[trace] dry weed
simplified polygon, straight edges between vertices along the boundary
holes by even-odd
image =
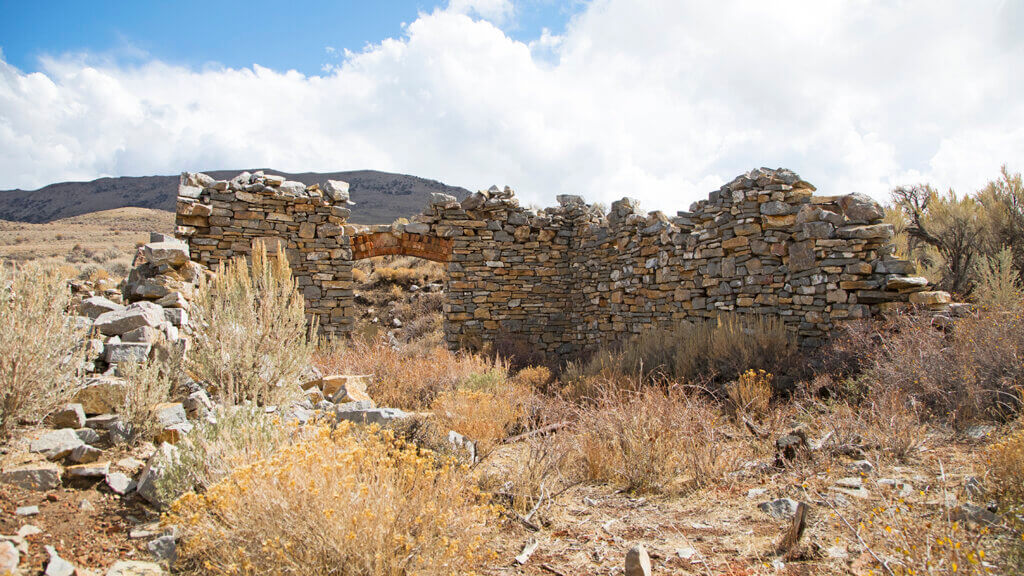
[[[346,423],[333,430],[319,427],[302,441],[285,447],[272,456],[242,467],[201,495],[189,494],[175,503],[170,520],[179,527],[182,536],[178,565],[190,573],[295,575],[340,573],[344,574],[398,576],[410,574],[437,575],[472,573],[488,555],[485,544],[490,534],[491,508],[482,502],[466,472],[448,462],[440,462],[397,439],[389,431],[358,431]]]
[[[772,394],[772,381],[773,375],[763,370],[755,370],[751,369],[741,374],[737,381],[726,384],[726,392],[731,404],[732,409],[738,414],[750,414],[759,418],[767,413]]]
[[[382,338],[369,341],[356,339],[350,342],[333,342],[320,347],[315,356],[315,363],[324,374],[372,374],[373,378],[368,388],[368,392],[378,404],[412,410],[427,410],[440,393],[454,389],[474,374],[486,373],[495,368],[495,364],[478,355],[452,352],[440,347],[423,350],[395,349]]]
[[[227,266],[221,265],[213,281],[202,281],[192,304],[194,344],[188,357],[188,368],[196,379],[208,382],[221,402],[233,404],[249,401],[267,405],[285,403],[301,394],[297,380],[302,370],[309,364],[316,340],[309,334],[316,330],[315,322],[307,329],[303,300],[283,253],[270,258],[261,242],[252,251],[251,265],[243,258],[235,258]]]
[[[178,382],[181,368],[181,355],[173,353],[164,358],[140,363],[124,363],[117,368],[128,383],[124,401],[119,412],[121,419],[128,427],[130,436],[133,441],[151,441],[161,429],[157,416],[158,405],[167,402]]]
[[[735,469],[737,454],[735,447],[728,445],[724,431],[725,419],[706,397],[673,389],[667,391],[657,387],[647,387],[635,392],[620,390],[607,391],[594,405],[581,407],[577,419],[576,437],[587,477],[592,480],[615,482],[632,491],[641,492],[673,491],[687,486],[698,487],[723,479],[727,473]]]
[[[82,343],[88,329],[64,315],[70,302],[70,293],[58,272],[31,265],[16,267],[0,265],[0,345],[0,440],[5,440],[19,422],[39,422],[50,412],[69,401],[81,384],[78,373],[84,354]]]
[[[526,415],[526,398],[529,392],[506,381],[499,385],[491,385],[481,388],[466,388],[446,391],[441,393],[432,404],[432,410],[442,429],[453,430],[475,442],[478,459],[487,457],[501,440],[505,439],[523,420]]]

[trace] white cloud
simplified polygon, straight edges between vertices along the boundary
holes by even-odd
[[[483,19],[488,20],[499,26],[509,21],[514,16],[514,7],[511,0],[449,0],[448,11],[454,13],[469,15],[475,15]]]
[[[595,0],[562,31],[527,44],[510,39],[496,25],[513,13],[509,2],[453,0],[448,9],[422,14],[405,28],[402,36],[345,56],[321,76],[254,68],[193,70],[153,61],[132,67],[75,56],[46,60],[40,73],[24,74],[0,59],[0,187],[35,187],[59,180],[259,166],[295,171],[373,168],[415,174],[473,188],[510,184],[526,201],[549,205],[557,193],[582,193],[588,200],[607,202],[629,194],[650,208],[683,209],[738,173],[760,165],[792,167],[826,194],[862,191],[884,199],[893,184],[924,181],[965,191],[978,188],[1004,164],[1024,170],[1024,78],[1015,71],[1024,60],[1024,41],[1006,30],[1006,19],[1021,19],[1013,4],[994,1],[967,6],[941,2],[705,2]]]

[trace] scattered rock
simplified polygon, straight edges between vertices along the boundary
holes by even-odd
[[[86,444],[82,444],[74,449],[67,457],[68,460],[77,464],[88,464],[96,461],[103,455],[104,451]]]
[[[73,401],[80,404],[87,415],[105,415],[115,412],[123,405],[127,386],[126,381],[116,378],[106,377],[87,379],[86,386],[77,392]],[[93,425],[90,421],[95,422],[99,421],[89,418],[86,423],[87,427],[106,429],[105,427]],[[116,419],[116,416],[107,416],[107,419]]]
[[[149,343],[137,342],[122,342],[120,343],[107,343],[104,350],[106,362],[111,364],[124,363],[141,363],[148,360],[152,347]]]
[[[954,520],[962,522],[971,527],[979,528],[994,525],[999,522],[998,516],[988,509],[969,503],[964,503],[955,509],[952,516]]]
[[[79,306],[79,311],[82,315],[94,320],[104,313],[114,311],[123,310],[124,306],[116,303],[102,296],[95,296],[84,299]]]
[[[640,544],[631,549],[627,552],[625,560],[625,576],[651,576],[651,565],[649,556],[644,546]]]
[[[163,502],[159,499],[156,487],[156,483],[163,473],[167,462],[172,461],[177,458],[178,450],[174,445],[165,443],[161,445],[157,453],[151,457],[139,478],[136,489],[138,494],[145,500],[151,504],[158,507],[163,506]]]
[[[870,462],[866,460],[858,460],[847,464],[847,468],[853,471],[858,472],[864,474],[868,474],[874,470],[874,465]]]
[[[0,574],[5,575],[10,575],[17,574],[18,566],[20,562],[20,553],[12,542],[5,540],[0,540]]]
[[[778,499],[764,502],[758,505],[759,509],[766,514],[775,519],[791,519],[795,514],[799,503],[793,499],[787,498]]]
[[[95,506],[87,499],[83,498],[79,505],[79,510],[86,512],[92,512],[96,510]]]
[[[49,432],[30,442],[30,451],[34,453],[39,453],[44,455],[47,459],[56,460],[63,458],[68,455],[76,448],[84,444],[73,429],[67,428],[62,429]]]
[[[125,474],[118,472],[108,473],[105,479],[106,484],[113,493],[120,495],[124,495],[130,491],[133,487],[134,482]]]
[[[119,310],[114,310],[101,314],[96,320],[94,325],[102,334],[110,336],[115,335],[119,336],[143,326],[158,327],[164,320],[163,308],[155,303],[144,301],[140,301]]]
[[[19,538],[25,538],[44,532],[41,528],[32,524],[24,524],[19,530],[17,534]],[[0,574],[4,574],[1,570]]]
[[[747,499],[755,499],[767,493],[767,489],[761,488],[753,488],[748,490],[747,495]]]
[[[61,485],[61,470],[56,464],[48,463],[27,465],[3,471],[0,475],[0,480],[6,483],[12,484],[24,489],[44,491],[55,489]]]
[[[84,410],[81,404],[77,403],[69,403],[52,414],[49,419],[50,425],[55,428],[71,428],[76,429],[84,427],[86,418]]]
[[[981,440],[990,436],[995,432],[996,428],[995,426],[987,425],[976,425],[968,427],[964,431],[964,437],[973,440]]]
[[[91,428],[80,428],[75,430],[76,435],[86,444],[94,444],[100,441],[100,434]]]
[[[39,514],[39,510],[38,506],[26,506],[18,507],[14,513],[18,516],[33,516]]]
[[[66,467],[65,471],[67,476],[71,478],[90,479],[105,478],[109,471],[110,462],[94,462],[91,463],[75,465]]]
[[[70,563],[60,557],[54,547],[48,545],[44,547],[49,557],[45,572],[45,576],[73,576],[77,573],[75,567]]]
[[[349,410],[342,409],[344,405],[338,405],[336,409],[335,413],[338,418],[360,424],[377,424],[383,426],[395,420],[404,419],[412,415],[400,409],[394,408],[376,408]],[[365,404],[362,402],[353,402],[352,404]]]
[[[188,245],[182,242],[174,241],[165,241],[161,242],[153,242],[146,244],[143,248],[143,255],[148,263],[155,266],[166,265],[174,267],[180,266],[186,263],[190,260],[190,254]]]
[[[176,544],[176,537],[172,534],[167,534],[148,542],[147,547],[151,554],[159,561],[167,561],[172,563],[177,559]]]

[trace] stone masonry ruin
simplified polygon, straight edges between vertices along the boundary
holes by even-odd
[[[258,239],[273,253],[284,249],[307,303],[307,313],[318,317],[320,328],[329,336],[349,334],[354,324],[353,261],[383,255],[409,255],[445,263],[448,274],[443,312],[446,341],[451,348],[475,346],[505,338],[528,342],[541,353],[561,358],[625,339],[649,326],[682,319],[709,318],[722,311],[777,315],[808,347],[819,344],[839,321],[868,317],[912,302],[940,312],[951,307],[948,293],[929,291],[926,279],[912,276],[914,265],[892,256],[892,226],[882,222],[882,207],[865,195],[813,196],[815,188],[792,171],[759,169],[743,174],[677,216],[640,212],[634,199],[614,201],[607,216],[577,196],[558,196],[559,206],[538,211],[521,207],[510,189],[479,192],[462,201],[437,193],[422,214],[387,225],[363,226],[347,223],[351,213],[347,183],[335,181],[309,186],[271,175],[243,173],[230,181],[217,181],[203,174],[183,173],[177,204],[177,235],[189,243],[192,259],[209,266],[249,252]]]

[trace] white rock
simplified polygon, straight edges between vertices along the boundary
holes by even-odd
[[[77,447],[84,444],[72,428],[62,428],[45,434],[30,442],[30,451],[34,453],[40,453],[51,460],[56,460],[64,457],[68,455]]]

